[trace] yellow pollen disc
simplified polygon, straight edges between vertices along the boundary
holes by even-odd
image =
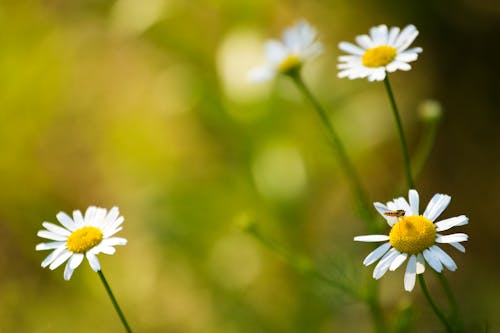
[[[388,64],[393,61],[397,54],[396,49],[390,46],[380,46],[372,48],[367,50],[362,57],[362,62],[364,66],[369,67],[377,67],[384,66]]]
[[[95,227],[90,226],[86,226],[75,231],[69,236],[66,242],[67,247],[71,252],[76,253],[85,253],[93,247],[97,245],[102,241],[103,237],[102,231]]]
[[[290,55],[282,61],[279,65],[277,69],[280,73],[285,74],[287,74],[294,70],[298,69],[302,64],[301,60],[298,56],[294,55]]]
[[[420,253],[434,244],[436,237],[436,229],[434,224],[428,219],[420,215],[416,216],[412,216],[404,217],[393,226],[389,235],[389,240],[392,246],[400,252],[410,254],[410,255]]]

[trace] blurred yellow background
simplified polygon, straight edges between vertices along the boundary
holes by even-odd
[[[465,322],[472,332],[499,330],[500,271],[496,254],[500,224],[495,212],[500,197],[499,110],[500,7],[496,1],[418,1],[402,3],[396,0],[312,1],[153,0],[78,1],[2,1],[0,10],[0,332],[122,332],[122,328],[96,274],[84,263],[69,282],[63,281],[63,269],[42,269],[39,264],[49,252],[35,252],[35,245],[43,240],[35,236],[43,221],[56,221],[55,214],[94,205],[109,208],[117,204],[126,221],[120,235],[130,241],[113,256],[100,255],[102,268],[135,332],[223,333],[290,332],[370,332],[371,324],[367,308],[321,283],[300,274],[235,225],[241,214],[251,214],[264,232],[285,247],[314,259],[323,271],[340,270],[354,280],[372,273],[360,263],[371,247],[353,242],[352,237],[366,232],[351,203],[350,190],[327,143],[321,123],[291,82],[284,77],[258,86],[245,81],[248,69],[263,62],[262,43],[269,38],[279,38],[282,30],[304,17],[317,29],[326,52],[304,67],[304,78],[329,113],[359,171],[373,201],[391,201],[404,175],[396,133],[382,83],[336,79],[337,44],[366,32],[371,26],[415,24],[421,33],[414,44],[425,49],[410,72],[398,72],[391,76],[412,153],[416,150],[423,131],[417,110],[422,101],[432,97],[442,103],[445,114],[429,161],[416,181],[423,205],[435,193],[449,193],[453,200],[444,217],[468,214],[471,223],[460,230],[470,235],[465,254],[450,250],[460,269],[446,274],[458,299]],[[403,290],[402,268],[380,280],[383,306],[389,320],[401,311],[411,311],[415,331],[437,331],[439,324],[417,288],[410,294]],[[430,288],[440,303],[444,297],[433,275],[427,272]]]

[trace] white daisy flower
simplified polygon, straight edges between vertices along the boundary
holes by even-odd
[[[254,68],[249,72],[249,80],[255,82],[263,82],[271,79],[277,74],[289,74],[297,70],[308,60],[316,56],[322,52],[322,44],[316,40],[316,30],[308,24],[305,20],[301,20],[292,27],[286,30],[283,34],[283,41],[273,40],[267,41],[265,45],[265,54],[267,61],[265,65]]]
[[[337,67],[341,70],[338,74],[338,78],[345,78],[354,79],[367,77],[369,81],[380,81],[384,80],[386,76],[386,72],[393,72],[397,70],[407,71],[411,69],[409,62],[415,61],[418,57],[418,53],[422,52],[422,48],[418,47],[407,49],[419,33],[415,26],[407,25],[400,33],[400,28],[392,26],[389,30],[385,24],[370,28],[370,35],[360,35],[355,38],[358,45],[346,42],[341,42],[338,47],[349,54],[337,57],[340,63]]]
[[[437,272],[441,272],[444,266],[452,271],[456,270],[457,266],[453,259],[437,245],[444,243],[448,244],[465,253],[465,249],[460,243],[468,240],[468,235],[463,233],[444,235],[439,233],[456,226],[462,226],[468,224],[468,218],[464,215],[436,221],[439,216],[447,207],[451,200],[450,196],[442,194],[435,194],[422,215],[419,214],[419,196],[417,190],[409,190],[409,203],[405,198],[401,197],[389,202],[385,205],[378,202],[374,203],[376,210],[384,217],[391,228],[389,235],[374,235],[358,236],[354,238],[355,241],[370,242],[385,242],[374,250],[364,259],[363,264],[367,266],[380,259],[373,272],[373,277],[378,280],[389,270],[394,271],[408,258],[404,280],[405,290],[410,291],[415,287],[416,274],[422,274],[425,269],[425,261]]]
[[[47,230],[40,230],[37,234],[39,237],[52,240],[52,242],[38,244],[35,250],[54,250],[43,261],[40,265],[44,268],[48,266],[52,270],[58,267],[62,264],[67,261],[64,273],[64,279],[69,280],[76,269],[86,257],[92,269],[96,272],[100,271],[100,264],[96,254],[102,253],[111,255],[115,253],[114,246],[127,244],[127,239],[112,236],[122,229],[121,225],[125,219],[119,213],[118,207],[113,207],[108,213],[106,209],[91,206],[85,211],[85,216],[78,210],[73,211],[73,219],[64,212],[59,212],[56,216],[63,227],[47,222],[41,223]]]

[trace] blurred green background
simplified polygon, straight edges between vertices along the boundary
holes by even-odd
[[[224,333],[243,332],[370,332],[371,322],[367,307],[298,272],[235,225],[243,213],[254,217],[262,232],[286,248],[314,259],[322,271],[345,275],[350,281],[367,281],[373,268],[363,268],[361,262],[372,247],[352,242],[353,236],[366,232],[351,203],[350,190],[325,139],[323,128],[308,104],[285,77],[257,86],[246,82],[246,70],[262,62],[262,41],[280,37],[281,31],[303,17],[316,27],[326,52],[304,67],[304,77],[330,114],[346,145],[374,202],[391,200],[403,176],[399,145],[382,83],[336,79],[337,44],[366,32],[373,24],[416,25],[421,33],[414,44],[425,49],[409,73],[398,72],[391,76],[412,153],[418,148],[423,126],[416,111],[423,100],[433,97],[442,103],[445,113],[430,159],[416,183],[424,203],[435,193],[449,193],[454,198],[444,217],[467,214],[471,223],[459,230],[470,234],[466,255],[447,248],[459,265],[457,272],[447,274],[470,332],[497,331],[500,324],[500,271],[497,258],[500,224],[495,212],[500,196],[499,113],[500,4],[495,0],[398,1],[394,0],[310,1],[157,0],[79,1],[48,0],[44,1],[1,1],[0,10],[0,332],[122,332],[122,328],[96,274],[84,263],[69,282],[63,281],[63,268],[52,271],[39,267],[47,252],[34,252],[42,221],[55,221],[56,213],[96,205],[107,208],[118,205],[126,220],[121,235],[130,241],[113,256],[100,255],[102,267],[135,332]],[[414,322],[414,331],[438,332],[441,326],[427,306],[418,287],[410,294],[403,291],[403,268],[381,279],[382,304],[389,321],[404,313]],[[431,291],[442,305],[446,302],[433,274],[426,272]]]

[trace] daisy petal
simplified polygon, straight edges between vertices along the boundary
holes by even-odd
[[[371,37],[374,42],[375,45],[383,45],[387,44],[388,34],[388,30],[386,25],[379,25],[381,26],[373,27],[370,29],[370,33]]]
[[[394,203],[395,203],[397,208],[394,210],[400,210],[398,209],[404,210],[406,214],[404,215],[412,215],[408,213],[412,211],[412,210],[409,203],[407,202],[405,198],[401,197],[394,199]]]
[[[425,269],[425,260],[422,254],[420,252],[417,256],[416,267],[416,272],[417,274],[421,274],[424,273]]]
[[[381,68],[376,68],[372,70],[371,74],[368,76],[368,80],[371,81],[380,81],[384,80],[386,76],[386,72],[384,67],[379,67]]]
[[[62,246],[57,248],[52,252],[42,261],[41,266],[44,268],[51,264],[53,261],[57,259],[66,248],[65,246]]]
[[[439,221],[435,223],[436,227],[436,230],[439,232],[444,231],[456,226],[462,226],[467,224],[469,219],[464,215],[459,215],[461,216],[446,219],[444,220]]]
[[[363,263],[365,266],[369,266],[380,258],[388,251],[391,246],[392,245],[388,242],[381,245],[374,250],[364,259]]]
[[[465,253],[465,247],[459,243],[450,243],[448,244],[454,247],[458,250],[463,253]]]
[[[55,242],[43,243],[37,244],[35,249],[36,251],[54,249],[60,247],[65,247],[66,242],[61,241],[57,241]]]
[[[105,224],[104,225],[107,210],[103,208],[97,208],[91,225],[94,226],[98,226],[102,229],[103,228]]]
[[[78,253],[76,254],[75,254],[70,258],[68,262],[68,266],[73,270],[77,268],[80,265],[84,258],[84,256],[82,253]]]
[[[399,34],[400,30],[400,28],[398,27],[392,27],[389,32],[388,38],[387,45],[393,45],[395,42]]]
[[[115,247],[107,246],[100,244],[102,245],[99,245],[94,248],[94,252],[97,254],[102,253],[110,255],[114,254],[116,251]]]
[[[64,249],[60,255],[50,264],[49,269],[53,270],[60,266],[62,264],[72,256],[73,254],[72,252],[66,249]]]
[[[117,233],[123,229],[123,227],[120,227],[110,230],[103,231],[104,237],[110,237]]]
[[[408,215],[418,215],[419,213],[419,196],[417,191],[413,189],[409,190],[409,195],[410,214]]]
[[[400,53],[402,54],[398,54],[395,58],[395,60],[402,62],[411,62],[417,60],[418,56],[418,54],[416,53]]]
[[[73,220],[75,224],[76,224],[78,228],[80,228],[84,226],[84,219],[82,214],[80,210],[74,210],[73,213]]]
[[[70,280],[71,277],[74,271],[74,269],[70,267],[70,262],[68,262],[65,267],[64,274],[64,278],[66,281]]]
[[[340,78],[350,77],[353,74],[354,70],[352,69],[348,69],[343,71],[342,71],[337,74],[337,77]]]
[[[104,223],[104,225],[106,225],[113,222],[114,221],[119,217],[119,208],[115,206],[113,207],[112,207],[106,216]]]
[[[390,240],[388,235],[364,235],[362,236],[358,236],[354,237],[354,241],[369,242],[377,242]]]
[[[126,245],[127,243],[127,239],[119,237],[110,237],[112,238],[103,239],[103,241],[101,243],[102,245],[109,246]]]
[[[338,61],[341,62],[346,62],[350,63],[359,62],[360,64],[360,58],[358,56],[348,55],[340,55],[342,56],[338,56]]]
[[[433,254],[433,252],[428,249],[427,249],[423,251],[423,255],[428,264],[437,272],[442,272],[443,267],[440,260]]]
[[[59,212],[56,216],[56,217],[61,224],[69,230],[71,231],[75,231],[78,227],[72,219],[67,214],[63,212]]]
[[[412,255],[409,260],[406,269],[404,277],[404,286],[406,291],[412,291],[414,287],[416,278],[416,274],[417,266],[416,261],[417,263],[416,256]]]
[[[387,216],[384,214],[389,211],[390,211],[385,205],[379,202],[376,202],[373,204],[375,208],[379,213],[379,214],[383,217]]]
[[[42,225],[48,230],[56,234],[62,235],[64,236],[68,236],[72,233],[70,231],[54,224],[49,222],[43,222]]]
[[[338,46],[341,50],[350,54],[361,56],[365,53],[365,51],[359,47],[353,44],[346,42],[340,42]]]
[[[67,236],[62,235],[54,233],[50,231],[44,230],[40,230],[39,232],[38,230],[37,236],[43,238],[56,241],[66,241],[67,237]]]
[[[96,272],[100,270],[100,263],[96,255],[90,251],[86,253],[86,257],[92,269]]]
[[[395,60],[386,66],[386,70],[389,72],[394,72],[397,70],[409,71],[411,69],[411,65],[410,65],[405,62]]]
[[[401,253],[395,258],[389,268],[392,271],[396,270],[407,258],[408,256],[409,255],[405,253]]]
[[[355,39],[358,44],[365,49],[368,49],[373,47],[374,45],[374,43],[372,39],[367,35],[359,35],[361,36],[357,36]]]
[[[93,206],[89,206],[86,211],[84,217],[84,225],[92,225],[97,209],[97,207]]]
[[[120,217],[111,223],[110,223],[103,228],[103,233],[108,237],[115,233],[116,233],[117,228],[124,222],[124,218],[125,217],[121,216]]]
[[[376,279],[380,279],[387,271],[395,258],[400,254],[396,249],[393,248],[387,252],[382,258],[376,266],[373,272],[373,278]]]
[[[424,50],[420,47],[413,47],[415,48],[406,49],[405,51],[398,53],[401,54],[418,53],[422,53],[423,51]]]
[[[468,235],[464,233],[454,233],[456,234],[444,235],[438,235],[436,238],[436,242],[441,243],[454,243],[463,242],[468,240]]]
[[[417,28],[413,25],[407,25],[401,32],[393,45],[394,47],[400,51],[404,51],[414,40],[417,37],[418,33]]]
[[[287,52],[285,46],[279,41],[275,40],[271,40],[267,42],[266,42],[264,46],[266,57],[271,65],[276,65],[280,63],[286,58],[287,54]]]
[[[427,218],[431,221],[434,222],[436,218],[438,218],[441,213],[446,209],[449,204],[451,200],[451,197],[447,195],[441,194],[435,194],[427,206],[427,207],[424,212],[423,216]]]
[[[453,259],[445,252],[442,249],[435,245],[433,245],[430,249],[435,256],[440,260],[443,265],[451,271],[455,271],[457,268],[457,266]]]

